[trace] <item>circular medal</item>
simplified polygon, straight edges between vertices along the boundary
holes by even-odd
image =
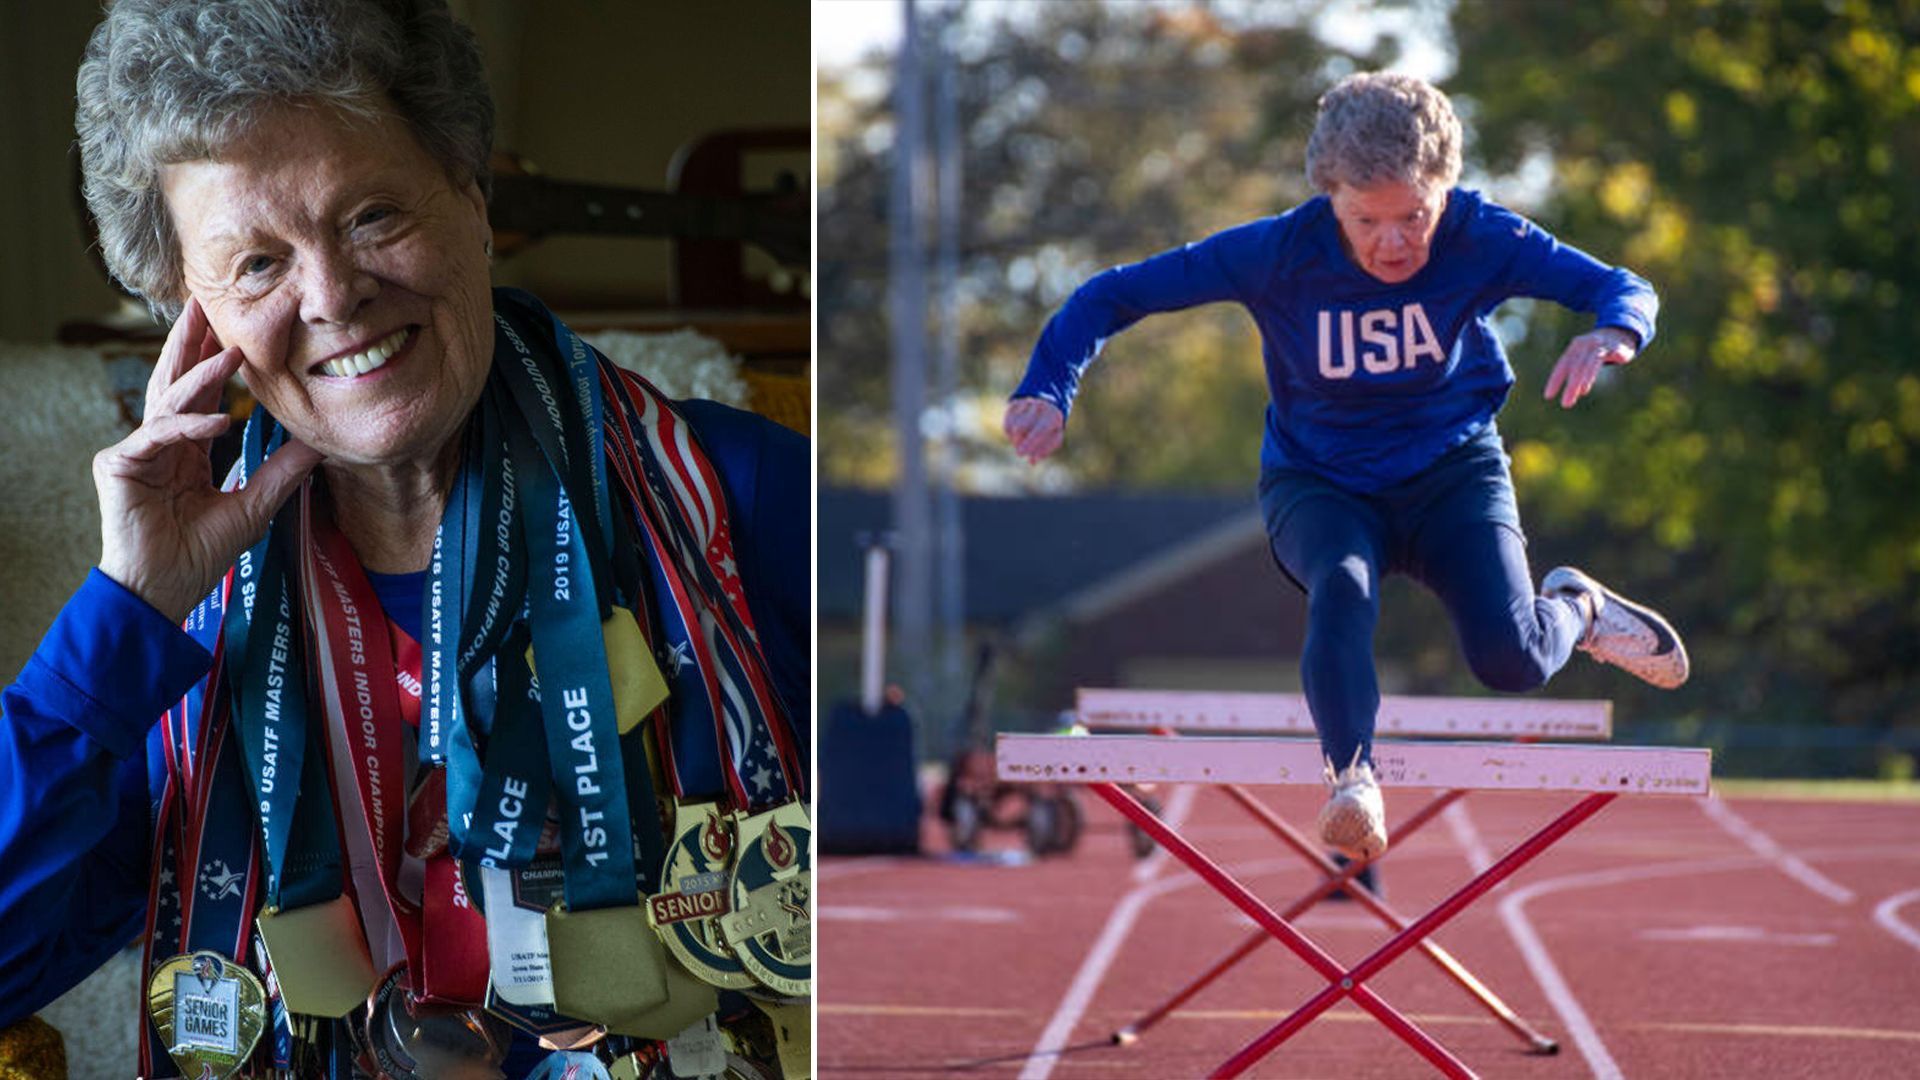
[[[503,1080],[500,1065],[504,1062],[511,1037],[504,1023],[483,1010],[420,1004],[412,1000],[404,964],[391,969],[371,994],[364,1016],[348,1021],[363,1067],[381,1080]]]
[[[675,804],[675,836],[668,850],[660,881],[661,892],[649,900],[650,917],[668,948],[688,972],[709,985],[726,989],[745,989],[755,985],[754,977],[746,971],[721,931],[718,917],[730,909],[728,873],[735,852],[736,838],[732,823],[714,802]]]
[[[803,998],[811,992],[811,826],[803,805],[789,802],[770,812],[751,816],[741,827],[742,844],[731,877],[731,912],[719,919],[724,935],[746,970],[763,986],[778,994]]]
[[[263,986],[250,970],[208,950],[170,958],[156,966],[148,985],[148,1005],[151,1018],[169,1054],[185,1076],[225,1079],[237,1073],[248,1059],[266,1026],[266,994]]]

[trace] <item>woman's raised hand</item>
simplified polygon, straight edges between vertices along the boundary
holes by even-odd
[[[1017,398],[1009,404],[1004,417],[1003,428],[1015,451],[1030,463],[1037,463],[1060,447],[1063,441],[1065,418],[1060,409],[1052,403],[1039,398]]]
[[[126,438],[96,455],[92,467],[102,515],[102,552],[99,569],[177,623],[204,597],[244,549],[257,541],[280,506],[321,460],[320,453],[291,439],[253,474],[244,490],[223,494],[211,472],[210,443],[230,426],[230,418],[218,409],[222,387],[244,361],[238,348],[221,349],[197,300],[190,299],[168,336],[148,386],[142,424]]]
[[[1571,408],[1594,387],[1602,367],[1632,362],[1637,352],[1638,339],[1626,330],[1608,325],[1577,336],[1569,344],[1549,375],[1543,395],[1548,401],[1559,395],[1563,409]]]

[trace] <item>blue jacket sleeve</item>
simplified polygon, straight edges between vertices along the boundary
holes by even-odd
[[[0,694],[0,1028],[33,1013],[75,985],[141,933],[145,911],[159,716],[207,673],[212,659],[204,648],[153,608],[95,569],[64,608],[15,682]]]
[[[1594,313],[1596,327],[1618,327],[1636,335],[1642,350],[1653,340],[1659,303],[1652,284],[1625,268],[1611,266],[1570,245],[1566,245],[1524,217],[1488,203],[1489,228],[1512,238],[1517,248],[1508,273],[1510,295],[1549,299],[1573,310]]]
[[[802,754],[806,754],[811,729],[812,563],[812,529],[811,444],[805,437],[761,416],[710,401],[690,400],[679,405],[720,475],[734,527],[735,552],[748,601],[776,689],[793,720]]]
[[[1212,302],[1242,300],[1263,290],[1280,262],[1279,249],[1285,238],[1287,217],[1255,221],[1138,262],[1105,270],[1084,283],[1048,322],[1034,350],[1024,379],[1011,397],[1037,397],[1052,403],[1068,416],[1082,377],[1108,339],[1150,314],[1184,309]]]

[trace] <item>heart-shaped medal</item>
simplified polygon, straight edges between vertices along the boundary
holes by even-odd
[[[148,987],[149,1013],[172,1058],[186,1076],[226,1080],[240,1070],[251,1054],[266,1025],[266,995],[263,986],[251,971],[208,950],[173,957],[157,965]]]

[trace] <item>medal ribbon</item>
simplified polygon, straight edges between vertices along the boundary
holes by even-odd
[[[663,754],[669,761],[704,746],[710,736],[733,806],[756,811],[798,797],[802,775],[792,729],[774,692],[739,583],[722,488],[705,457],[694,448],[690,429],[658,391],[628,372],[608,376],[608,397],[617,403],[609,428],[636,513],[653,557],[650,562],[675,697],[680,701]],[[686,774],[674,765],[676,787],[685,794]]]
[[[330,799],[301,801],[301,792],[325,777],[308,752],[322,741],[308,723],[308,682],[303,629],[295,600],[294,559],[287,547],[298,535],[298,502],[288,501],[259,543],[241,556],[231,577],[239,600],[224,609],[224,654],[241,662],[227,665],[227,683],[238,739],[245,755],[245,773],[266,851],[266,905],[274,909],[302,907],[340,895],[343,863]],[[256,410],[245,430],[233,483],[241,487],[271,452],[285,442],[285,431],[263,410]]]
[[[527,415],[528,425],[508,427],[508,448],[525,496],[520,508],[529,554],[529,617],[541,713],[545,724],[549,771],[560,808],[566,901],[572,911],[638,903],[626,778],[602,630],[603,608],[596,589],[588,538],[564,486],[546,467],[531,428],[541,420]],[[516,359],[508,355],[499,364],[510,368]]]
[[[394,641],[374,593],[343,534],[309,501],[304,508],[307,567],[305,596],[322,680],[321,700],[332,732],[344,732],[361,810],[354,827],[363,828],[371,844],[387,909],[399,931],[416,995],[431,1001],[476,1004],[484,999],[488,966],[484,922],[459,892],[445,853],[427,860],[423,895],[417,903],[400,886],[407,812],[406,725],[396,659],[407,643]],[[375,898],[361,896],[363,906]]]

